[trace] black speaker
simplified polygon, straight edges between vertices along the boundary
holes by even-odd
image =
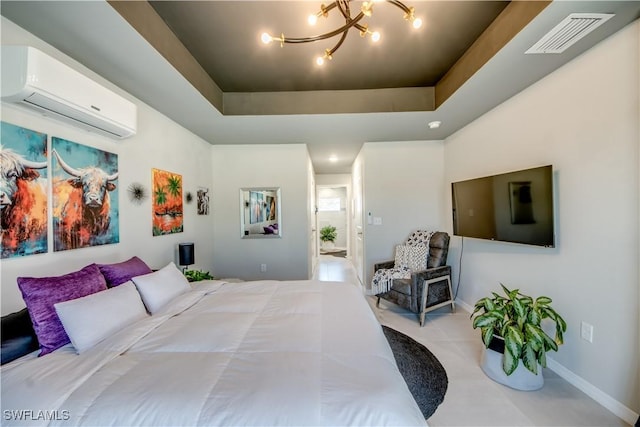
[[[194,243],[179,243],[179,264],[182,266],[188,266],[194,264],[195,258],[195,252]]]

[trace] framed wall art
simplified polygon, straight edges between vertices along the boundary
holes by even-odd
[[[197,198],[197,215],[209,215],[209,202],[210,204],[209,195],[209,188],[199,187],[196,194]]]
[[[277,238],[282,236],[280,187],[260,187],[258,188],[242,188],[240,191],[240,200],[241,238]]]
[[[2,236],[1,259],[44,253],[48,252],[48,170],[47,135],[42,133],[5,122],[0,123],[0,173],[1,177],[0,190],[1,228]]]
[[[152,171],[152,221],[153,225],[152,230],[154,236],[183,232],[183,183],[181,175],[154,168]]]
[[[52,143],[53,238],[54,251],[60,251],[100,245],[119,243],[118,155],[112,153],[59,138],[53,136]]]

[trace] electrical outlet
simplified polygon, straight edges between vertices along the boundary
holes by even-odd
[[[583,321],[581,323],[581,338],[591,343],[593,342],[593,326]]]
[[[261,264],[260,267],[260,271],[262,272],[266,272],[267,270],[267,264]]]

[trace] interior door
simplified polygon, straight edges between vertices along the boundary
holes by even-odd
[[[355,251],[355,255],[353,258],[357,273],[361,283],[364,283],[364,239],[363,228],[361,225],[357,225],[356,228],[355,244],[356,248]]]
[[[353,223],[352,221],[353,231],[354,252],[352,259],[356,272],[361,283],[364,284],[365,279],[364,270],[365,249],[363,215],[363,195],[362,174],[359,163],[355,169],[353,176],[352,192],[353,202]]]

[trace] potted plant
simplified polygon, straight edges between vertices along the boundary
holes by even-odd
[[[473,328],[480,328],[485,349],[481,366],[483,370],[489,377],[498,382],[520,390],[535,390],[543,386],[542,367],[546,367],[546,352],[550,350],[558,351],[558,345],[563,344],[563,334],[566,330],[566,322],[551,306],[552,299],[543,295],[535,299],[520,293],[518,289],[510,290],[501,284],[505,296],[492,291],[492,297],[486,297],[477,301],[471,317],[473,318]],[[545,318],[555,323],[555,335],[553,339],[542,330],[541,323]]]
[[[332,247],[337,237],[336,227],[329,225],[327,225],[320,230],[320,239],[323,243],[323,247],[328,248]]]
[[[199,270],[187,270],[183,272],[185,276],[189,282],[195,282],[205,280],[210,280],[215,278],[208,272],[203,271]]]

